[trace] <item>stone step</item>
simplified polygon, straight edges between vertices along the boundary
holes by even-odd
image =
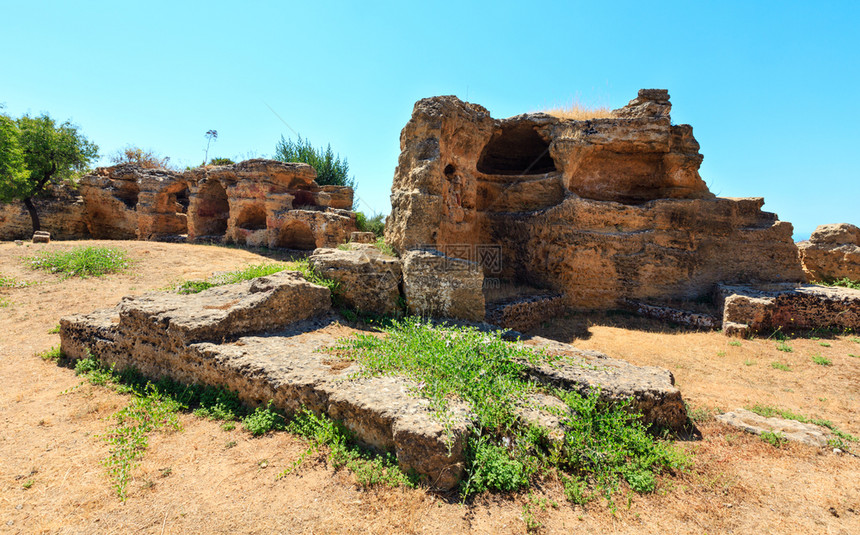
[[[515,295],[488,302],[486,308],[486,321],[492,324],[522,332],[529,331],[539,326],[544,322],[560,316],[565,308],[563,294],[552,292],[543,292],[539,293],[528,293],[524,295]]]

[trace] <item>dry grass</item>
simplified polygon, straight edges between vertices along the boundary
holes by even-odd
[[[419,489],[360,490],[349,472],[332,470],[321,456],[306,460],[299,471],[277,481],[276,475],[294,463],[307,448],[306,441],[283,432],[255,438],[240,429],[224,431],[217,422],[181,414],[182,432],[156,433],[129,486],[128,502],[118,500],[103,464],[108,447],[100,437],[111,424],[110,415],[127,404],[127,398],[101,387],[81,386],[73,371],[33,355],[58,344],[58,335],[48,333],[62,315],[115,305],[122,296],[163,288],[180,279],[202,278],[266,260],[253,252],[218,247],[138,242],[92,242],[125,248],[136,262],[129,272],[93,279],[66,279],[26,268],[20,259],[41,248],[61,249],[79,244],[57,242],[28,248],[0,242],[0,273],[31,285],[0,289],[0,296],[13,304],[0,310],[0,532],[21,533],[524,533],[523,506],[546,498],[557,506],[529,506],[543,533],[860,533],[860,459],[792,443],[780,449],[709,419],[700,424],[703,440],[678,445],[694,457],[690,471],[660,477],[656,493],[639,496],[622,487],[614,513],[598,502],[584,508],[567,504],[557,481],[545,480],[529,495],[484,494],[463,505],[455,495],[439,495]],[[793,353],[779,353],[772,340],[742,340],[739,347],[719,333],[672,329],[651,320],[607,315],[572,315],[549,322],[539,334],[574,342],[579,347],[600,350],[636,364],[661,366],[672,370],[687,402],[700,414],[715,407],[731,409],[759,402],[830,420],[851,434],[860,435],[860,360],[847,355],[860,353],[860,345],[847,336],[828,338],[829,348],[814,340],[792,339]],[[772,369],[768,364],[779,357],[792,365],[791,373]],[[828,356],[833,366],[818,366],[809,359],[813,352]]]
[[[584,104],[578,100],[574,100],[570,104],[553,108],[541,110],[545,113],[558,118],[576,120],[584,120],[602,118],[611,118],[611,109],[601,106],[592,106]]]

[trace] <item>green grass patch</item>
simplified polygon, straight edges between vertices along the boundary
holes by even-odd
[[[59,333],[61,328],[60,324],[56,324],[54,327],[47,331],[48,334],[57,334]]]
[[[260,264],[253,264],[244,268],[216,275],[206,280],[195,280],[185,281],[176,288],[177,293],[184,294],[189,294],[198,293],[204,290],[217,286],[236,283],[273,274],[287,269],[289,265],[281,263],[262,263]]]
[[[382,329],[388,336],[357,335],[343,341],[334,349],[340,357],[357,360],[362,366],[361,376],[399,375],[413,379],[417,385],[415,393],[428,399],[436,417],[450,434],[453,418],[449,406],[452,399],[466,401],[475,417],[474,427],[466,442],[467,476],[460,489],[464,497],[487,490],[509,491],[524,488],[535,478],[545,474],[558,473],[568,481],[573,499],[588,501],[601,494],[610,499],[622,478],[633,488],[647,488],[642,482],[665,470],[683,466],[686,460],[675,450],[648,434],[638,415],[629,411],[629,402],[610,404],[602,403],[596,390],[586,397],[554,389],[543,389],[526,377],[526,363],[553,362],[546,354],[500,339],[499,333],[485,333],[471,327],[435,326],[415,318],[393,321]],[[527,403],[528,396],[542,390],[558,397],[565,403],[567,411],[557,411],[564,430],[564,438],[557,442],[550,441],[544,429],[524,424],[517,415],[517,408]]]
[[[834,424],[829,420],[817,418],[811,418],[787,409],[781,409],[772,406],[756,404],[751,406],[747,406],[746,409],[759,415],[767,418],[776,417],[798,421],[802,423],[810,423],[824,427],[828,429],[835,435],[841,439],[850,442],[858,442],[858,438],[848,433],[842,431]]]
[[[771,367],[782,371],[791,371],[791,367],[789,364],[780,362],[779,361],[775,361],[771,363]]]
[[[793,348],[786,342],[784,341],[780,341],[776,346],[776,350],[783,352],[793,352]]]
[[[860,355],[852,354],[849,353],[848,356],[854,358],[860,358]]]
[[[828,279],[815,282],[818,284],[829,286],[837,286],[844,287],[852,289],[860,290],[860,280],[853,280],[845,277],[838,279]]]
[[[819,345],[823,347],[831,347],[831,344],[827,342],[819,342]]]
[[[734,347],[738,347],[742,346],[742,342],[735,340],[729,342],[729,345]]]
[[[831,366],[832,362],[829,358],[815,354],[817,355],[812,355],[811,359],[815,364],[823,366]]]
[[[55,273],[62,274],[65,279],[74,276],[84,278],[101,276],[122,271],[131,265],[131,261],[126,252],[121,249],[109,247],[76,247],[66,251],[44,251],[34,257],[28,259],[29,264],[32,269],[40,269]]]
[[[860,338],[854,337],[853,336],[850,340],[851,342],[860,344]]]

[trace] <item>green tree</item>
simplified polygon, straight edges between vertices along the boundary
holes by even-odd
[[[16,122],[8,116],[0,114],[0,202],[8,202],[20,198],[19,193],[25,191],[30,174],[25,165],[23,149],[20,144],[20,132]]]
[[[0,164],[3,174],[0,183],[0,201],[5,202],[21,200],[30,214],[34,232],[40,229],[39,217],[32,199],[42,193],[49,184],[73,178],[77,172],[87,169],[91,161],[98,157],[98,147],[85,138],[71,122],[67,121],[59,125],[47,114],[36,117],[25,115],[16,120],[17,136],[13,134],[8,139],[17,138],[17,144],[22,152],[25,175],[18,174],[16,179],[7,180],[5,168],[17,165],[10,158],[8,165],[5,154]],[[9,129],[8,122],[4,120],[4,132]]]
[[[274,159],[285,162],[298,162],[310,164],[317,172],[317,183],[321,185],[330,185],[347,186],[355,189],[355,182],[354,177],[349,177],[349,166],[346,158],[341,160],[340,155],[333,152],[329,143],[325,149],[314,147],[308,139],[304,139],[298,134],[298,140],[286,139],[282,136],[276,147]]]

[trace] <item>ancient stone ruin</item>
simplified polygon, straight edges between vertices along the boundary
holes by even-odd
[[[79,197],[67,187],[56,187],[51,196],[37,202],[44,229],[50,230],[54,239],[128,239],[182,241],[223,241],[228,243],[307,250],[344,243],[356,229],[352,208],[353,192],[351,188],[338,186],[319,186],[315,181],[316,173],[310,165],[261,159],[254,159],[227,166],[207,166],[180,172],[163,169],[150,169],[131,164],[100,168],[80,180]],[[31,228],[29,216],[18,203],[0,206],[0,239],[16,239],[30,236]]]
[[[394,453],[401,467],[426,476],[431,486],[448,490],[458,483],[465,470],[464,440],[475,418],[463,402],[451,400],[452,419],[445,427],[432,413],[428,400],[415,395],[415,382],[401,377],[354,377],[360,366],[324,350],[335,345],[343,330],[331,308],[329,289],[307,282],[296,272],[287,271],[249,281],[217,287],[190,296],[161,291],[124,299],[117,307],[60,319],[61,350],[68,358],[79,359],[91,354],[105,364],[123,369],[131,365],[152,378],[169,377],[182,382],[224,386],[238,393],[241,400],[253,406],[269,402],[290,414],[304,407],[343,422],[362,443],[377,450]],[[645,422],[680,431],[687,425],[686,409],[671,372],[659,368],[634,366],[593,351],[581,351],[569,345],[535,337],[524,342],[542,348],[559,359],[529,365],[528,372],[534,381],[558,388],[585,393],[598,386],[603,400],[630,400]],[[558,416],[532,407],[522,409],[521,419],[551,426]],[[541,399],[536,406],[548,405],[549,401]]]
[[[432,248],[451,256],[480,263],[486,279],[497,286],[518,288],[517,294],[546,294],[576,308],[606,309],[619,307],[625,300],[652,301],[707,298],[719,282],[802,282],[805,278],[792,237],[792,225],[761,209],[762,198],[716,198],[697,173],[702,157],[690,126],[671,124],[669,96],[666,90],[641,90],[637,98],[607,118],[584,120],[561,119],[541,112],[494,120],[485,108],[446,95],[417,101],[411,119],[401,133],[401,152],[391,194],[392,210],[386,225],[386,241],[402,254],[417,248]]]

